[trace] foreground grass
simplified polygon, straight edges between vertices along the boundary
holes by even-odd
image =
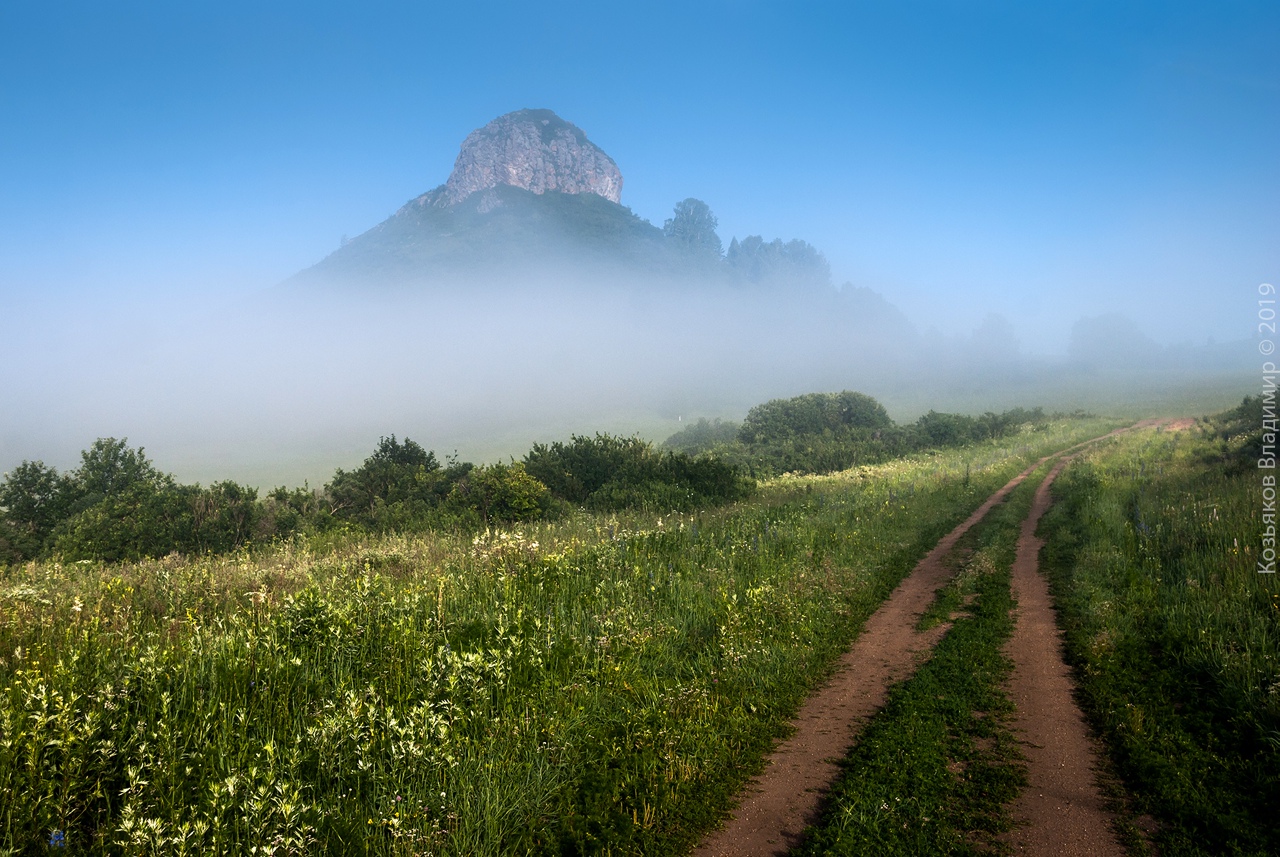
[[[1280,589],[1275,576],[1256,572],[1261,520],[1260,476],[1255,469],[1233,465],[1236,449],[1201,428],[1178,432],[1140,432],[1106,444],[1070,467],[1054,486],[1060,500],[1044,520],[1050,539],[1045,553],[1087,713],[1103,736],[1138,809],[1156,820],[1155,843],[1163,855],[1280,854]]]
[[[817,478],[777,479],[748,504],[698,516],[588,517],[470,540],[444,534],[371,539],[355,536],[286,544],[232,556],[119,565],[35,563],[5,571],[0,603],[0,853],[33,854],[64,842],[68,854],[498,854],[675,853],[717,817],[791,713],[876,606],[933,543],[1030,460],[1108,427],[1078,420],[990,444]]]
[[[924,628],[957,615],[957,621],[914,677],[893,688],[885,708],[872,721],[845,762],[845,771],[831,792],[821,821],[809,832],[800,855],[917,855],[990,853],[1000,846],[995,835],[1011,826],[1006,806],[1025,782],[1025,769],[1010,727],[1013,706],[1002,687],[1012,666],[1001,650],[1013,629],[1010,575],[1020,523],[1028,512],[1038,479],[1028,479],[966,536],[958,548],[960,570],[921,621]]]

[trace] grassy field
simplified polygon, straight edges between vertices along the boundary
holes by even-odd
[[[1202,423],[1186,431],[1142,431],[1106,443],[1069,468],[1054,486],[1059,501],[1043,522],[1049,541],[1045,554],[1085,706],[1133,797],[1132,810],[1154,818],[1154,841],[1162,855],[1280,854],[1280,586],[1275,575],[1258,574],[1262,505],[1261,480],[1244,437],[1216,424]]]
[[[1010,477],[1041,455],[1110,427],[1102,421],[1076,420],[986,444],[820,477],[775,479],[748,504],[687,516],[589,516],[471,539],[440,534],[376,539],[332,536],[217,557],[113,565],[33,563],[7,570],[0,591],[0,780],[0,849],[7,853],[180,854],[670,854],[685,848],[718,816],[794,710],[874,608],[932,544]]]

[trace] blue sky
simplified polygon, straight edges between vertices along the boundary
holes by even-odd
[[[1257,283],[1280,279],[1280,4],[1267,3],[789,3],[733,2],[532,4],[131,2],[9,2],[0,9],[0,309],[17,317],[27,306],[127,294],[231,293],[267,287],[313,262],[447,177],[462,137],[495,116],[521,107],[549,107],[581,127],[618,162],[625,179],[623,202],[657,224],[687,195],[705,199],[720,218],[722,236],[802,237],[824,251],[838,280],[876,288],[923,327],[965,334],[992,311],[1012,319],[1029,351],[1061,352],[1076,317],[1123,311],[1159,342],[1247,338]]]

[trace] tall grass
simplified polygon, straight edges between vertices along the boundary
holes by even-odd
[[[783,477],[748,504],[699,514],[587,516],[471,538],[447,534],[377,537],[331,535],[226,556],[119,564],[41,562],[8,569],[0,587],[0,849],[4,853],[186,854],[502,854],[671,853],[686,847],[718,816],[792,712],[867,616],[933,542],[1032,459],[1106,427],[1076,420],[988,444],[817,478]]]
[[[1046,553],[1087,707],[1111,747],[1121,773],[1138,796],[1138,808],[1155,817],[1161,854],[1280,854],[1280,594],[1275,576],[1256,572],[1261,515],[1260,476],[1224,461],[1225,448],[1202,426],[1192,431],[1137,433],[1109,443],[1070,467],[1054,487],[1062,502],[1044,519],[1050,541]]]

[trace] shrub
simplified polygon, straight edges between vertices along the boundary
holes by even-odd
[[[701,418],[669,437],[662,445],[664,449],[694,455],[707,452],[719,446],[731,443],[737,439],[740,424],[730,421],[723,421],[718,418],[711,422],[705,418]]]
[[[442,470],[434,454],[406,437],[402,443],[392,436],[380,438],[378,448],[358,469],[350,472],[339,469],[324,490],[330,502],[330,513],[336,517],[354,522],[376,531],[387,531],[420,526],[448,495],[453,484],[471,468],[470,464],[454,465]]]
[[[324,529],[334,520],[319,491],[306,487],[291,489],[281,486],[270,491],[260,503],[260,512],[255,523],[255,537],[269,539],[273,537],[286,538],[296,533]]]
[[[204,490],[198,487],[190,493],[192,513],[190,537],[176,548],[188,553],[227,552],[236,549],[248,541],[255,531],[255,526],[263,510],[257,499],[257,489],[243,486],[231,481],[221,481]]]
[[[150,481],[139,481],[106,497],[73,516],[60,526],[54,536],[54,550],[68,560],[88,559],[110,561],[131,560],[164,555],[180,549],[190,538],[194,525],[191,495],[200,489],[171,485],[158,485]]]
[[[522,463],[496,464],[473,468],[454,484],[449,495],[449,504],[457,510],[475,514],[485,526],[534,520],[544,515],[549,494],[547,487],[528,473]]]
[[[974,418],[959,414],[941,413],[931,410],[920,418],[915,425],[922,445],[940,447],[957,446],[975,439],[978,425]]]
[[[581,505],[608,483],[620,479],[631,482],[644,481],[651,470],[652,449],[649,443],[639,438],[626,438],[597,433],[594,438],[574,435],[569,443],[556,442],[550,445],[535,444],[525,457],[524,464],[529,473],[545,485],[553,495],[572,503]]]
[[[745,477],[730,463],[706,456],[694,458],[683,453],[657,452],[648,441],[598,434],[593,438],[573,436],[570,443],[536,444],[524,460],[529,472],[547,486],[553,496],[574,504],[607,511],[636,506],[647,508],[684,509],[732,501],[747,496],[754,486],[753,481]]]
[[[805,436],[818,436],[828,433],[837,436],[847,436],[855,432],[864,433],[868,436],[875,431],[890,428],[893,424],[883,406],[871,396],[851,391],[845,391],[838,393],[814,393],[787,399],[776,399],[754,407],[749,412],[739,432],[739,439],[748,444],[779,442]]]

